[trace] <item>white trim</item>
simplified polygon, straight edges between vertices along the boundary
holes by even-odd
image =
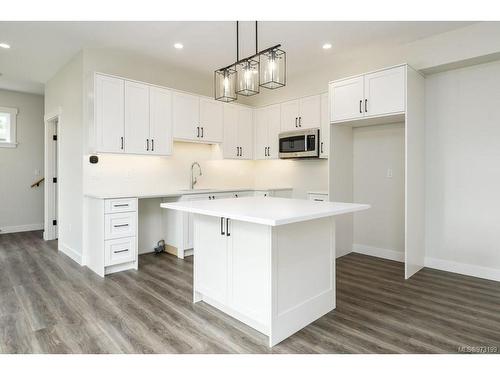
[[[9,131],[10,135],[10,140],[7,142],[0,142],[0,147],[10,148],[14,148],[18,146],[17,139],[17,119],[18,109],[13,107],[0,107],[0,112],[2,113],[6,113],[10,114],[10,127]]]
[[[40,224],[30,224],[14,226],[8,226],[0,228],[0,234],[13,233],[21,232],[32,231],[42,230],[44,227],[43,223],[38,223]]]
[[[60,242],[58,244],[58,251],[66,255],[81,266],[83,265],[82,258],[82,254],[81,254],[75,250],[64,244]]]
[[[362,254],[391,260],[400,262],[404,262],[404,251],[399,251],[388,249],[374,247],[366,245],[358,244],[353,244],[353,252]]]
[[[500,281],[500,269],[474,265],[446,260],[434,258],[426,257],[424,265],[426,267],[449,272],[486,279],[497,281]]]

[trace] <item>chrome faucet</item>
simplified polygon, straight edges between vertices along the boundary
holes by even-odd
[[[202,176],[202,172],[201,167],[199,163],[195,161],[195,162],[192,163],[191,168],[191,183],[190,188],[193,189],[194,189],[195,184],[197,183],[197,177],[198,177],[201,176]],[[197,166],[198,166],[199,172],[198,176],[196,177],[194,175],[194,167]]]

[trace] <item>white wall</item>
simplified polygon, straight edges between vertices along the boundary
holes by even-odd
[[[44,168],[43,161],[44,132],[43,113],[44,100],[43,96],[4,90],[0,90],[0,106],[17,108],[17,140],[18,144],[16,148],[0,148],[0,232],[6,232],[41,229],[43,228],[43,183],[38,187],[30,188],[31,184],[42,177]]]
[[[83,59],[80,52],[50,80],[46,83],[45,92],[45,114],[50,114],[61,110],[58,133],[59,159],[58,191],[59,195],[58,212],[58,218],[59,250],[76,260],[80,263],[82,250],[83,204],[83,173],[82,162],[84,133],[82,117],[83,69]]]
[[[404,183],[405,131],[404,124],[383,125],[355,128],[353,132],[353,202],[367,202],[372,206],[369,210],[354,214],[354,249],[361,252],[363,248],[374,248],[399,252],[401,261],[404,256],[404,221],[405,187]],[[392,178],[387,177],[388,168],[392,170]]]
[[[468,272],[478,272],[480,277],[492,270],[491,274],[500,280],[500,244],[499,240],[500,228],[500,110],[500,61],[432,75],[426,78],[426,256],[429,264],[438,264],[440,259],[443,267],[452,267],[452,262],[460,263],[453,266],[459,268],[466,264]]]

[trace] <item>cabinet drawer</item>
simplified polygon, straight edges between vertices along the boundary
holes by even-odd
[[[105,240],[111,239],[129,237],[136,236],[136,222],[137,220],[135,212],[128,212],[124,213],[116,213],[103,215],[105,216]]]
[[[110,213],[129,212],[137,210],[137,198],[123,198],[121,199],[109,199],[105,200],[105,212],[106,214]]]
[[[314,201],[328,201],[328,196],[324,194],[308,194],[308,199]]]
[[[105,241],[105,266],[108,266],[134,261],[136,256],[136,237],[127,237],[129,238],[124,238],[108,240]]]

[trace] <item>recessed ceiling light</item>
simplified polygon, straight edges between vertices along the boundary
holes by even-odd
[[[5,49],[9,49],[10,47],[10,45],[6,43],[0,43],[0,47]]]
[[[323,44],[322,48],[326,50],[326,49],[330,49],[332,48],[332,44],[330,43],[326,43],[324,44]]]
[[[174,48],[179,49],[183,49],[183,44],[181,43],[175,43],[174,46]]]

